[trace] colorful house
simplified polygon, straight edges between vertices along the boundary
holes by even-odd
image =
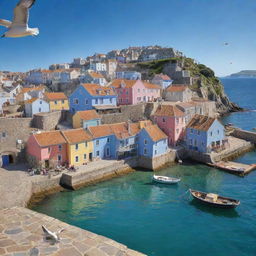
[[[67,142],[67,153],[69,165],[74,166],[80,166],[93,160],[93,146],[92,137],[88,132],[83,129],[73,129],[71,130],[62,131],[62,135],[63,135]]]
[[[191,101],[192,97],[192,92],[187,85],[183,85],[173,84],[166,89],[164,93],[164,98],[166,101],[181,102],[187,102]]]
[[[69,104],[67,96],[64,93],[60,92],[53,92],[49,93],[45,93],[44,97],[47,102],[49,102],[50,107],[50,111],[56,111],[65,110],[69,110]]]
[[[93,157],[103,159],[115,159],[116,157],[116,139],[114,134],[112,130],[109,125],[99,125],[101,126],[97,126],[89,127],[88,130],[91,135],[92,135],[93,139],[93,149],[94,149],[93,153]]]
[[[85,75],[81,76],[80,77],[80,82],[84,83],[88,83],[99,84],[100,86],[104,86],[108,83],[107,82],[105,78],[102,74],[97,72],[87,71]]]
[[[115,143],[116,159],[124,159],[128,157],[135,156],[138,154],[138,146],[136,137],[140,130],[139,124],[137,123],[127,123],[123,122],[121,123],[111,124],[109,125],[112,131],[115,136]]]
[[[35,166],[39,165],[45,167],[53,167],[59,164],[63,164],[67,163],[68,158],[67,157],[67,148],[66,141],[60,131],[49,131],[47,132],[37,133],[30,136],[27,142],[27,155],[28,161],[31,166]]]
[[[116,94],[112,88],[108,88],[95,84],[82,84],[71,94],[69,99],[70,103],[70,109],[72,113],[74,113],[78,111],[90,110],[94,108],[94,109],[98,110],[111,109],[115,109],[116,107],[117,102],[117,98]]]
[[[49,103],[42,99],[37,98],[33,98],[26,101],[25,102],[25,113],[26,117],[31,117],[35,114],[45,112],[50,112],[50,108]]]
[[[225,132],[224,127],[216,118],[212,118],[207,116],[199,115],[195,115],[188,124],[186,130],[186,144],[188,149],[197,151],[203,153],[211,153],[212,151],[224,149],[228,142],[225,136]]]
[[[150,125],[152,126],[147,126],[140,131],[138,136],[139,148],[138,153],[139,151],[139,156],[143,156],[143,157],[152,159],[153,158],[164,154],[168,152],[168,138],[166,134],[156,125]]]
[[[33,98],[43,98],[45,91],[45,87],[43,86],[35,86],[37,87],[22,88],[20,92],[17,96],[16,98],[16,102],[20,103]]]
[[[171,85],[173,81],[168,75],[164,74],[160,73],[162,74],[156,74],[152,80],[152,83],[160,85],[162,89],[165,89]]]
[[[118,104],[121,105],[132,105],[137,104],[143,102],[150,102],[155,101],[161,97],[161,90],[160,86],[139,80],[132,80],[116,79],[111,82],[110,87],[114,88],[117,93],[118,97]]]
[[[186,125],[185,120],[185,113],[180,110],[180,109],[173,105],[160,105],[156,111],[153,116],[153,119],[155,122],[168,137],[168,144],[171,146],[176,146],[177,142],[182,140],[184,136],[185,128]]]
[[[82,128],[86,129],[91,126],[96,126],[101,125],[101,118],[95,110],[86,110],[84,111],[77,111],[73,116],[73,128]]]

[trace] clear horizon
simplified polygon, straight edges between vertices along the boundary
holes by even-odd
[[[106,53],[111,50],[126,48],[130,46],[157,45],[171,47],[183,52],[185,56],[190,57],[214,70],[217,76],[221,77],[244,70],[256,70],[256,64],[256,35],[251,30],[251,24],[255,22],[256,3],[249,0],[215,0],[214,2],[206,0],[182,0],[178,1],[172,0],[159,0],[157,6],[154,0],[119,0],[97,0],[93,1],[85,0],[78,0],[70,5],[70,1],[63,0],[61,6],[59,0],[37,1],[31,9],[29,25],[40,29],[39,37],[30,37],[14,39],[4,37],[0,41],[0,70],[17,71],[26,71],[36,68],[47,68],[50,64],[72,62],[73,58],[80,57],[84,58],[99,52]],[[18,0],[2,0],[0,4],[0,19],[12,19],[13,10]],[[0,35],[5,32],[5,28],[0,28]]]

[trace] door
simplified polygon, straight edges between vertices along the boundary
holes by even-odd
[[[89,160],[92,161],[92,153],[89,153]]]
[[[8,166],[9,164],[9,155],[3,155],[2,158],[2,164],[3,168],[4,166]]]

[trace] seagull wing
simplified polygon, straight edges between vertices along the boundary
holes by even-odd
[[[13,23],[7,20],[0,19],[0,26],[3,26],[9,28],[11,25]]]
[[[12,21],[13,26],[27,26],[29,17],[29,8],[34,4],[36,0],[20,0],[16,7],[15,7],[14,11],[14,15],[13,22]]]
[[[45,227],[43,225],[42,228],[46,236],[52,239],[57,240],[58,239],[55,233],[52,232]]]

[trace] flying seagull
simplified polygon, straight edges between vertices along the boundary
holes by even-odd
[[[42,228],[46,238],[51,240],[55,242],[55,243],[60,241],[60,233],[64,231],[64,229],[60,229],[59,231],[55,232],[53,232],[49,230],[44,226],[42,226]]]
[[[7,27],[8,29],[3,35],[2,37],[20,37],[31,36],[29,35],[35,36],[39,34],[39,32],[38,28],[29,28],[28,26],[29,14],[29,10],[36,0],[20,0],[14,10],[14,15],[13,20],[12,22],[5,20],[0,20],[0,25]]]

